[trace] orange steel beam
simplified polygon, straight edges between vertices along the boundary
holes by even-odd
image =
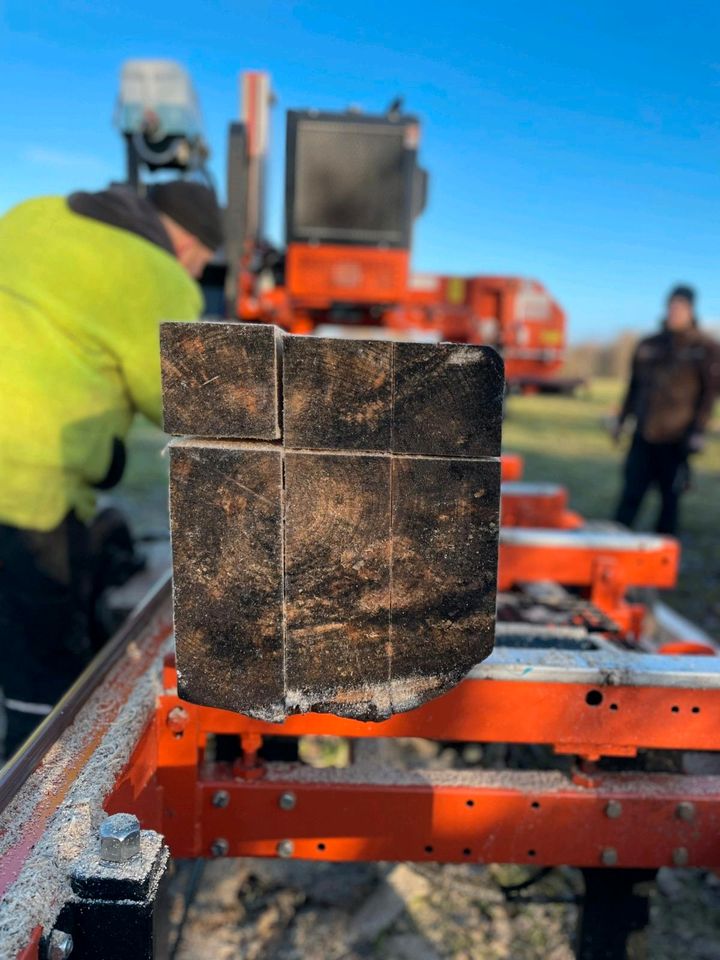
[[[585,588],[589,599],[620,626],[633,639],[641,633],[644,610],[640,605],[626,603],[625,596],[627,589],[634,586],[668,588],[676,584],[680,553],[678,541],[664,537],[638,537],[628,534],[598,534],[559,530],[506,529],[501,532],[498,578],[498,590],[504,591],[519,583],[553,580],[564,586]]]
[[[229,856],[289,856],[317,860],[393,860],[591,866],[649,867],[670,866],[720,866],[720,777],[697,778],[665,775],[606,775],[592,788],[577,787],[560,774],[531,772],[454,772],[455,783],[424,773],[427,783],[409,782],[399,774],[397,783],[353,782],[342,773],[312,770],[303,778],[273,774],[272,779],[238,782],[229,770],[216,767],[197,785],[194,797],[202,827],[199,847],[189,847],[187,833],[171,828],[166,834],[175,855],[210,855],[218,839],[227,840]]]
[[[363,722],[314,713],[292,716],[279,724],[268,723],[218,709],[193,705],[180,700],[174,693],[165,693],[158,702],[158,737],[160,764],[172,763],[181,749],[194,759],[209,734],[277,736],[328,735],[355,738],[390,737],[414,737],[453,741],[551,744],[558,752],[582,755],[592,760],[602,756],[633,756],[639,748],[693,750],[720,750],[720,727],[717,723],[718,688],[694,689],[690,687],[622,685],[621,678],[609,677],[610,686],[588,683],[534,682],[529,667],[524,679],[512,680],[467,678],[449,692],[416,709],[379,722]],[[173,711],[185,714],[180,738],[172,723]]]
[[[574,534],[563,535],[563,531],[539,531],[537,541],[519,536],[516,541],[511,530],[501,535],[499,565],[498,590],[506,590],[516,583],[540,580],[553,580],[563,585],[597,587],[611,579],[623,588],[634,586],[669,588],[676,583],[679,558],[679,544],[671,538],[645,538],[654,545],[647,549],[641,547],[629,549],[621,547],[623,536],[591,539],[586,543]],[[542,534],[547,534],[543,543]]]
[[[178,723],[176,697],[163,697],[156,721],[148,728],[139,749],[156,751],[155,771],[143,767],[139,776],[132,762],[106,809],[110,812],[133,809],[145,826],[162,831],[176,857],[217,855],[218,850],[233,856],[290,856],[322,860],[413,860],[625,866],[720,866],[720,778],[649,774],[599,774],[571,779],[557,771],[407,771],[387,769],[382,776],[358,769],[320,770],[294,764],[257,765],[252,771],[237,765],[204,763],[204,730],[248,731],[247,719],[185,704],[186,718]],[[251,724],[252,729],[287,735],[301,720],[311,732],[320,719],[324,734],[334,729],[332,718],[303,717],[279,726]],[[586,711],[611,725],[629,705],[621,688],[613,689],[608,714],[585,704]],[[395,726],[398,719],[408,721],[406,733],[428,732],[422,725],[410,725],[411,714],[377,725],[335,720],[338,729]],[[681,707],[679,720],[665,724],[679,732],[692,725]],[[477,734],[481,711],[490,706],[482,699],[470,714]],[[686,703],[677,690],[665,693],[686,706],[701,694],[694,690]],[[705,731],[717,746],[710,706]],[[696,742],[692,734],[676,740]],[[461,724],[456,733],[472,732]],[[378,735],[365,728],[360,735]],[[427,706],[413,713],[427,713]]]

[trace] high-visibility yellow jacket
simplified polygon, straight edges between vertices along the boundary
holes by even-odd
[[[107,476],[115,440],[124,438],[136,410],[159,424],[161,416],[159,324],[162,319],[194,320],[201,314],[201,291],[172,255],[139,235],[72,212],[63,197],[43,197],[22,203],[0,218],[0,523],[42,531],[56,527],[72,508],[86,522],[94,511],[93,485]]]

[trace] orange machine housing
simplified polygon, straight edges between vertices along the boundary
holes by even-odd
[[[286,251],[273,250],[274,268],[262,258],[270,247],[262,241],[262,166],[267,145],[269,82],[265,75],[250,73],[244,78],[243,119],[247,132],[247,156],[232,159],[246,185],[236,192],[242,197],[231,233],[241,227],[242,243],[237,242],[239,267],[234,296],[237,316],[242,320],[274,323],[293,333],[310,333],[321,325],[387,328],[389,335],[491,345],[503,353],[509,386],[526,390],[552,388],[562,365],[566,341],[566,317],[561,307],[538,281],[510,276],[455,276],[410,273],[413,226],[425,205],[427,178],[417,159],[421,128],[417,118],[390,111],[385,115],[325,114],[314,111],[288,112],[285,197]]]
[[[566,342],[566,319],[564,311],[539,282],[517,277],[477,276],[469,277],[422,275],[411,276],[407,302],[415,309],[396,312],[390,325],[400,327],[416,325],[425,330],[437,330],[443,339],[463,342],[489,344],[502,352],[505,360],[506,378],[511,385],[542,387],[556,377],[562,366]]]
[[[405,298],[408,284],[409,254],[407,250],[387,250],[347,245],[316,245],[295,243],[288,246],[286,266],[286,290],[296,309],[328,309],[332,304],[347,302],[355,304],[380,304],[397,303]]]

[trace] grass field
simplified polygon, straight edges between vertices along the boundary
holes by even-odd
[[[602,426],[602,418],[617,409],[621,390],[620,382],[596,380],[583,395],[573,398],[549,396],[512,397],[508,402],[504,430],[504,448],[524,455],[526,480],[561,482],[569,488],[572,507],[588,518],[611,518],[619,488],[621,465],[624,449],[615,448]],[[684,497],[682,519],[683,560],[680,584],[667,598],[676,608],[705,627],[712,634],[720,637],[720,549],[717,542],[720,531],[720,437],[711,438],[706,452],[695,461],[693,489]],[[167,439],[162,433],[140,419],[131,434],[129,468],[117,495],[133,520],[137,533],[146,533],[167,528],[167,457],[162,455]],[[639,526],[651,531],[658,502],[654,493],[647,502]]]
[[[512,397],[508,402],[504,431],[504,448],[523,454],[525,461],[525,479],[560,482],[569,489],[571,506],[587,518],[604,519],[612,517],[619,490],[623,456],[629,440],[616,449],[603,427],[601,419],[617,410],[622,386],[618,381],[595,380],[583,395],[573,398],[549,396]],[[681,518],[683,555],[680,580],[677,589],[668,594],[667,600],[681,612],[695,620],[715,636],[720,636],[720,549],[717,544],[720,531],[720,438],[712,437],[705,452],[693,461],[693,486],[683,501]],[[657,494],[653,492],[648,498],[638,524],[639,529],[652,530],[658,503]]]

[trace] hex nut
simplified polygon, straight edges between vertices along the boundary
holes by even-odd
[[[223,789],[215,791],[212,797],[212,803],[213,807],[223,809],[228,807],[230,803],[230,795],[228,791]]]
[[[135,815],[123,813],[119,813],[108,817],[101,825],[99,830],[100,840],[100,855],[103,860],[114,862],[125,862],[140,854],[141,838],[140,823]]]
[[[189,714],[187,710],[180,706],[176,706],[169,711],[166,721],[168,727],[177,737],[181,736],[187,726],[189,719]]]
[[[47,956],[48,960],[67,960],[72,953],[74,945],[72,936],[70,934],[58,929],[56,929],[51,932],[47,945]]]

